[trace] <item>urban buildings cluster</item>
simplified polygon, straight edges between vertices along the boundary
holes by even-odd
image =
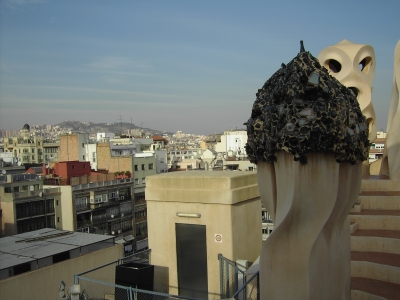
[[[61,133],[56,137],[46,138],[40,127],[25,124],[17,135],[3,138],[3,142],[0,147],[1,174],[0,178],[1,228],[1,236],[8,236],[45,228],[111,235],[127,240],[129,252],[145,248],[147,235],[145,189],[147,176],[174,171],[197,170],[240,170],[255,171],[256,167],[247,160],[244,148],[247,140],[246,130],[229,130],[220,135],[209,137],[186,134],[180,131],[173,135],[137,137],[123,135],[119,137],[113,133],[99,133],[92,135],[88,133],[72,132]],[[56,127],[46,126],[46,130],[51,130]]]
[[[67,131],[60,132],[56,135],[46,134],[38,127],[26,124],[13,136],[3,136],[0,146],[0,200],[1,236],[17,240],[23,235],[27,240],[36,238],[30,232],[48,235],[47,243],[53,243],[56,250],[59,236],[70,239],[76,244],[80,236],[64,236],[65,232],[102,235],[104,239],[96,238],[95,246],[85,245],[94,249],[109,248],[103,241],[109,241],[108,236],[116,243],[122,244],[123,255],[127,256],[146,249],[148,244],[147,206],[145,198],[146,178],[152,175],[170,172],[200,170],[205,171],[219,171],[226,170],[255,172],[257,167],[248,160],[245,149],[248,133],[243,129],[228,130],[220,134],[205,136],[197,136],[179,131],[175,134],[151,135],[138,130],[137,135],[118,135],[108,132],[101,132],[94,134]],[[0,280],[33,270],[39,269],[41,264],[48,265],[74,256],[73,252],[67,255],[55,251],[43,261],[33,258],[29,263],[14,259],[0,270]],[[385,133],[380,132],[370,151],[370,162],[374,162],[382,156],[385,142]],[[273,230],[274,226],[267,211],[262,208],[262,240],[266,240]],[[46,126],[45,130],[52,132],[56,127]],[[111,248],[104,251],[118,257]]]

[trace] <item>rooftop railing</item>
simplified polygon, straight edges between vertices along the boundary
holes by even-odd
[[[84,184],[80,184],[72,186],[72,191],[84,189],[96,188],[97,187],[110,186],[118,184],[127,183],[133,183],[135,179],[131,178],[121,178],[123,179],[118,179],[109,181],[105,181],[95,182]]]
[[[150,299],[154,300],[177,299],[182,299],[195,300],[190,298],[174,295],[139,289],[132,287],[115,284],[116,267],[122,264],[132,262],[147,264],[149,263],[149,255],[151,250],[149,249],[118,260],[74,276],[74,283],[80,285],[80,290],[86,294],[91,299],[115,299],[134,300],[141,299],[145,300]]]

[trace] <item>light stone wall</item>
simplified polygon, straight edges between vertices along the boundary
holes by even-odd
[[[388,175],[391,179],[396,180],[400,182],[400,134],[399,130],[400,126],[400,95],[399,91],[400,85],[400,40],[396,46],[394,54],[394,73],[393,78],[391,102],[390,106],[388,119],[386,143],[384,151],[382,166],[381,170],[381,174]]]
[[[219,253],[231,260],[244,259],[254,262],[259,255],[262,241],[261,232],[261,205],[257,185],[257,178],[255,173],[222,171],[216,172],[190,171],[192,172],[175,172],[147,177],[146,197],[148,212],[147,220],[148,224],[149,244],[151,250],[151,263],[157,266],[155,272],[155,291],[178,294],[178,283],[175,224],[180,223],[202,225],[206,225],[207,262],[209,299],[219,299],[220,289],[219,279],[220,274],[218,258]],[[176,212],[197,213],[201,214],[201,218],[177,217]],[[215,234],[222,234],[222,242],[215,242]]]
[[[57,215],[56,221],[56,225],[57,229],[67,230],[72,231],[77,231],[76,220],[76,215],[74,199],[73,200],[71,186],[60,186],[61,192],[61,200],[59,203],[60,208],[56,205],[55,209],[58,211],[61,210],[61,215]],[[59,227],[61,223],[61,228]],[[58,221],[58,217],[60,218]]]
[[[123,250],[122,245],[116,245],[92,253],[51,265],[47,267],[8,278],[0,281],[0,291],[1,299],[59,299],[59,285],[62,280],[66,283],[66,290],[68,290],[69,285],[74,284],[74,275],[100,266],[110,262],[115,261],[122,257]]]
[[[7,202],[3,200],[5,198],[1,199],[1,207],[2,211],[1,224],[2,228],[1,237],[12,235],[17,233],[17,230],[15,221],[14,204],[11,196],[11,202]],[[12,195],[11,193],[8,195]]]

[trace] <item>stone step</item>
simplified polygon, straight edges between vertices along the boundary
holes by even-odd
[[[400,285],[383,281],[371,279],[370,278],[352,277],[351,280],[351,300],[380,300],[385,299],[389,300],[400,299]]]
[[[370,176],[370,177],[362,179],[361,186],[361,191],[365,192],[366,191],[400,191],[400,182],[395,180],[385,179],[381,177],[377,176]]]
[[[351,209],[350,212],[361,212],[363,207],[362,204],[363,203],[357,202],[359,203],[355,203]]]
[[[349,215],[350,222],[359,223],[359,229],[387,230],[400,230],[400,210],[370,210],[364,209],[360,212],[350,212]]]
[[[400,285],[400,254],[373,252],[355,251],[351,251],[351,277],[360,277],[383,281],[392,283]]]
[[[364,230],[360,229],[352,233],[351,240],[351,250],[356,251],[377,252],[399,254],[400,252],[400,231],[394,230]]]
[[[352,234],[358,231],[359,230],[359,226],[357,222],[351,222],[350,225],[350,230],[351,234]]]
[[[361,193],[358,197],[357,201],[355,205],[362,205],[362,209],[366,209],[379,210],[383,209],[386,210],[399,210],[400,212],[400,195],[366,195],[365,193]]]

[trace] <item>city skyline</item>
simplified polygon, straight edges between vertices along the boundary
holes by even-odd
[[[368,44],[374,48],[376,57],[376,70],[372,99],[377,118],[377,129],[386,131],[393,79],[393,52],[399,37],[400,21],[397,16],[400,6],[397,1],[373,1],[362,3],[341,1],[333,3],[287,1],[284,5],[270,1],[239,2],[235,1],[202,2],[170,1],[133,2],[87,1],[5,0],[0,3],[0,64],[0,129],[20,129],[25,121],[29,124],[57,124],[66,120],[105,123],[124,121],[154,129],[173,132],[180,131],[196,134],[209,134],[235,128],[241,128],[250,116],[256,92],[283,63],[287,63],[298,54],[300,40],[304,40],[306,50],[316,57],[325,48],[346,39],[355,43]]]

